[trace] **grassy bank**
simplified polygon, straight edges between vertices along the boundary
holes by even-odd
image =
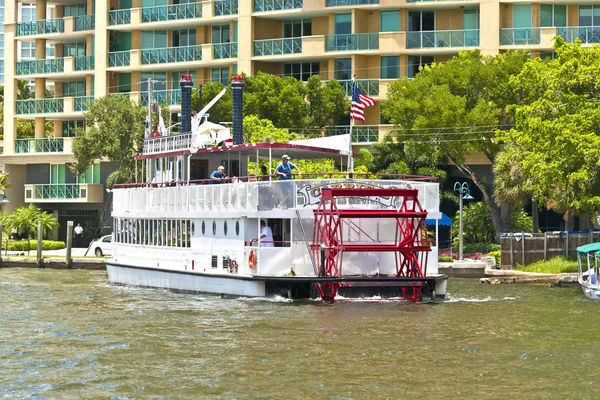
[[[558,274],[559,273],[572,273],[578,271],[577,262],[575,261],[568,260],[563,257],[555,257],[547,261],[539,261],[529,265],[525,266],[518,265],[514,269],[521,271],[527,272],[546,273]]]

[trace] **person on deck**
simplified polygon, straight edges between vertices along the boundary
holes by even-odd
[[[281,197],[281,201],[278,208],[287,209],[287,199],[292,195],[293,187],[292,182],[286,182],[292,180],[292,169],[296,169],[298,173],[301,173],[298,167],[290,162],[289,161],[291,158],[287,155],[283,155],[280,163],[275,170],[275,174],[279,176],[279,180],[283,182],[280,183]]]
[[[83,228],[80,223],[78,223],[73,232],[75,238],[74,242],[74,246],[76,247],[80,247],[82,243],[83,235]]]
[[[265,220],[261,220],[260,223],[261,228],[261,232],[259,240],[259,246],[262,247],[274,247],[274,243],[273,234],[271,228],[267,225],[266,224]]]
[[[224,172],[224,168],[223,166],[219,166],[217,170],[213,172],[210,176],[210,183],[213,184],[219,184],[224,183],[227,178],[226,174]]]

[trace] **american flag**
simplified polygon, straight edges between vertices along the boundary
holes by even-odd
[[[357,88],[356,80],[354,80],[352,88],[352,105],[351,109],[350,118],[358,121],[365,122],[364,112],[364,108],[368,106],[373,106],[376,104],[374,99],[366,95],[361,91]]]

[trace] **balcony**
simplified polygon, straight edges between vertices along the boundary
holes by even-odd
[[[540,45],[540,28],[504,28],[500,30],[500,45],[503,46],[536,45]]]
[[[221,16],[236,15],[238,12],[238,0],[214,0],[214,16]],[[247,1],[249,0],[244,0]]]
[[[130,57],[130,51],[129,50],[125,51],[109,52],[109,67],[116,67],[129,66],[131,62]]]
[[[130,9],[122,9],[118,10],[113,10],[109,11],[109,26],[128,24],[132,23],[131,22],[131,13]]]
[[[32,139],[15,139],[15,153],[19,154],[30,153],[60,153],[64,152],[65,147],[63,138],[44,138],[36,139],[30,138]]]
[[[595,44],[600,43],[600,27],[590,26],[580,26],[576,27],[561,27],[557,28],[557,35],[561,36],[565,41],[569,43],[574,43],[579,37],[583,44]]]
[[[74,57],[75,71],[86,71],[93,70],[94,68],[94,57],[92,56],[77,56],[79,57]]]
[[[52,98],[48,99],[39,99],[17,100],[16,103],[16,114],[19,115],[44,114],[57,113],[62,113],[64,110],[64,102],[63,98]]]
[[[238,58],[238,53],[237,42],[232,43],[225,43],[213,44],[213,59],[219,59]]]
[[[349,51],[372,50],[379,50],[379,33],[357,33],[355,34],[341,34],[327,35],[325,38],[325,51],[328,52]]]
[[[176,105],[181,105],[181,89],[173,89],[169,90],[152,90],[152,97],[153,101],[159,104]],[[141,105],[148,105],[148,92],[141,92]]]
[[[303,9],[303,0],[254,0],[254,12],[261,12],[278,11],[296,9]]]
[[[146,7],[141,8],[142,23],[160,22],[167,21],[202,18],[202,5],[201,1],[196,3],[189,3],[183,4]]]
[[[34,21],[25,22],[21,22],[17,23],[17,28],[16,35],[19,36],[40,35],[49,34],[64,33],[64,20],[59,18],[60,19],[53,19]]]
[[[143,65],[152,64],[172,63],[194,61],[202,61],[202,50],[200,45],[196,46],[189,46],[175,47],[141,50],[141,60]]]
[[[64,58],[57,58],[55,59],[44,59],[36,60],[18,61],[16,64],[16,74],[19,75],[55,74],[64,72]]]
[[[89,203],[99,203],[103,202],[104,184],[24,184],[25,194],[25,202],[39,202],[54,203],[58,202]]]
[[[253,56],[269,56],[291,54],[302,54],[302,38],[283,38],[280,39],[255,40],[254,43]]]
[[[379,127],[376,125],[362,125],[360,126],[353,126],[352,131],[352,143],[371,143],[379,141]],[[325,136],[334,136],[348,134],[350,133],[350,126],[331,126],[325,128]]]
[[[479,44],[479,30],[451,30],[441,31],[415,31],[407,32],[407,48],[410,49],[448,48],[465,47],[477,47]]]
[[[79,16],[75,16],[74,19],[74,23],[75,25],[74,30],[77,31],[83,31],[94,30],[95,28],[95,16],[93,15],[83,15]]]
[[[379,5],[379,0],[326,0],[326,7],[348,6],[365,5]]]
[[[74,97],[74,111],[76,112],[80,112],[87,111],[88,109],[88,104],[93,101],[93,96],[83,96],[79,97]]]
[[[362,80],[356,80],[357,87],[360,91],[369,96],[379,96],[379,80],[375,79],[364,79]],[[339,80],[338,82],[343,86],[345,90],[346,96],[352,96],[352,80]]]

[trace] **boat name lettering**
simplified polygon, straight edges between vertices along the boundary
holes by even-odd
[[[322,189],[335,189],[339,188],[356,189],[365,189],[384,188],[384,187],[375,185],[358,183],[336,183],[334,184],[328,184],[315,186],[309,185],[305,185],[298,189],[297,193],[303,196],[305,200],[304,206],[318,204],[320,201]],[[371,201],[381,204],[388,207],[394,207],[394,198],[389,196],[372,196],[367,198]],[[411,185],[399,185],[402,187],[411,188]],[[385,188],[397,188],[400,186],[391,186]]]

